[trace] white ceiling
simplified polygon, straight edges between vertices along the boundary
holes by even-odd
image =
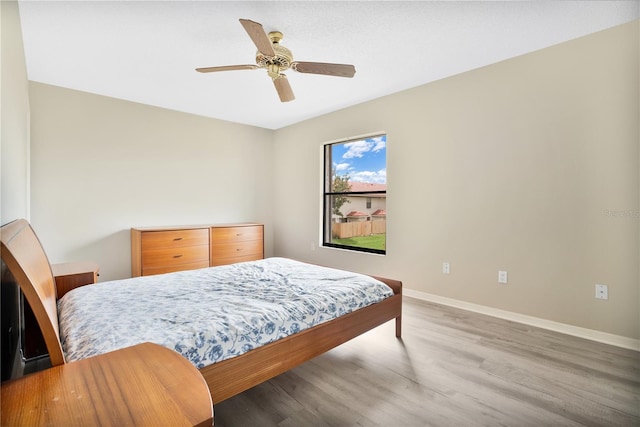
[[[272,129],[278,128],[369,100],[513,57],[640,18],[640,1],[472,1],[468,2],[388,1],[255,1],[19,1],[28,76],[30,80],[210,117]],[[282,44],[293,51],[295,60],[354,64],[357,71],[354,79],[286,72],[297,100],[282,104],[265,70],[247,70],[203,74],[193,71],[197,67],[254,63],[255,47],[239,22],[239,17],[261,22],[266,31],[278,30],[284,33]]]

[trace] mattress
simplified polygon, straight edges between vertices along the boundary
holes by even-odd
[[[346,271],[317,266],[283,258],[270,258],[262,260],[216,267],[98,283],[74,289],[58,301],[58,308],[61,342],[67,363],[144,342],[153,342],[177,351],[199,368],[240,355],[253,349],[378,302],[393,295],[393,291],[385,284],[368,276]]]

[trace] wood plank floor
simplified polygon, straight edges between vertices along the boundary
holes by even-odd
[[[640,426],[640,353],[458,309],[405,297],[403,311],[403,339],[394,338],[394,323],[390,322],[284,374],[215,406],[215,425],[224,427],[243,426],[510,426]]]

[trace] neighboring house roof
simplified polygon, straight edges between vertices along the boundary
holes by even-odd
[[[350,191],[354,192],[375,191],[386,191],[386,184],[371,183],[361,182],[350,182]]]
[[[368,216],[368,214],[363,212],[357,211],[351,211],[351,212],[347,214],[347,217],[366,216]]]
[[[373,216],[386,216],[386,210],[382,209],[379,209],[372,213]]]

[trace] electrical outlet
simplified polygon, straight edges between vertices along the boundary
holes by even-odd
[[[595,287],[595,295],[596,299],[608,300],[608,286],[606,285],[600,284],[596,284]]]
[[[498,283],[505,284],[509,283],[508,282],[508,279],[507,272],[505,271],[499,271],[498,274]]]
[[[443,274],[450,274],[450,264],[447,262],[443,262],[442,266],[442,270]]]

